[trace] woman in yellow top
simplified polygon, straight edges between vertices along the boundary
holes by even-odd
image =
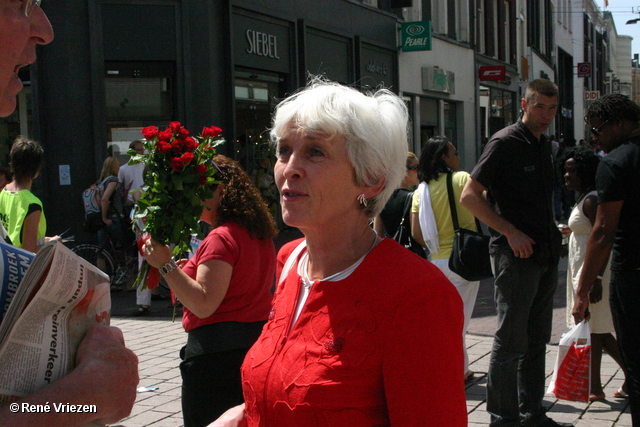
[[[461,193],[469,177],[468,172],[458,171],[460,160],[455,146],[444,136],[430,138],[423,148],[418,165],[418,177],[421,182],[418,188],[414,193],[411,211],[411,223],[412,237],[429,250],[431,262],[439,268],[457,289],[464,303],[463,343],[473,310],[479,286],[479,281],[469,282],[450,270],[448,264],[453,245],[454,231],[447,189],[447,175],[451,173],[457,214],[460,227],[476,231],[475,217],[460,203]],[[465,344],[464,365],[465,381],[470,380],[474,374],[468,367],[469,362]]]
[[[43,150],[38,142],[19,136],[13,143],[10,153],[11,168],[14,178],[12,182],[8,183],[0,193],[0,215],[4,226],[13,245],[35,253],[46,242],[52,239],[58,239],[58,236],[52,237],[45,237],[46,229],[46,220],[44,215],[41,201],[31,191],[33,182],[39,173],[43,156]]]

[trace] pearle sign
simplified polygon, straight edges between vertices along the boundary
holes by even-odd
[[[249,29],[246,32],[246,36],[248,43],[247,53],[259,56],[268,57],[276,59],[281,59],[278,55],[277,42],[277,36]]]

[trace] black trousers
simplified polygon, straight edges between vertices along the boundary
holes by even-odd
[[[612,270],[610,286],[610,305],[618,342],[627,371],[627,391],[629,395],[632,423],[634,427],[640,426],[640,353],[637,349],[640,342],[640,311],[638,307],[640,300],[640,270],[624,271]]]
[[[200,427],[208,425],[228,409],[243,403],[243,398],[240,369],[248,348],[205,354],[188,358],[180,364],[180,368],[183,382],[182,387],[182,410],[185,427]]]

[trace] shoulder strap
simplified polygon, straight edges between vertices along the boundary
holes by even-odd
[[[450,207],[454,231],[457,231],[459,228],[459,224],[457,215],[457,211],[455,205],[455,197],[453,189],[452,181],[452,177],[453,173],[447,173],[447,188],[449,205]]]
[[[449,203],[451,212],[454,231],[456,231],[459,229],[459,225],[458,221],[457,212],[455,205],[455,197],[453,189],[452,181],[452,177],[453,173],[449,173],[447,177],[447,187]],[[483,234],[482,227],[477,217],[474,216],[475,221],[478,234]]]
[[[414,192],[408,192],[405,199],[404,204],[403,212],[401,220],[398,226],[398,228],[402,226],[409,211],[411,205]]]
[[[306,246],[306,238],[291,252],[281,271],[280,277],[279,278],[278,285],[287,277],[288,273],[292,267],[301,252]]]

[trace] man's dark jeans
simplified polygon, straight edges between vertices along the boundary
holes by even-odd
[[[610,304],[618,342],[627,371],[626,383],[630,401],[633,426],[640,426],[640,354],[638,347],[640,340],[640,270],[632,271],[612,271],[610,286]]]
[[[496,275],[495,284],[495,302],[498,315],[498,327],[494,339],[489,368],[487,390],[487,409],[491,416],[491,426],[519,426],[524,421],[529,425],[537,425],[546,420],[545,410],[541,404],[545,391],[545,362],[546,344],[550,341],[552,321],[554,292],[558,281],[558,271],[557,260],[539,261],[532,258],[524,259],[516,258],[509,246],[501,245],[496,248],[492,258]]]

